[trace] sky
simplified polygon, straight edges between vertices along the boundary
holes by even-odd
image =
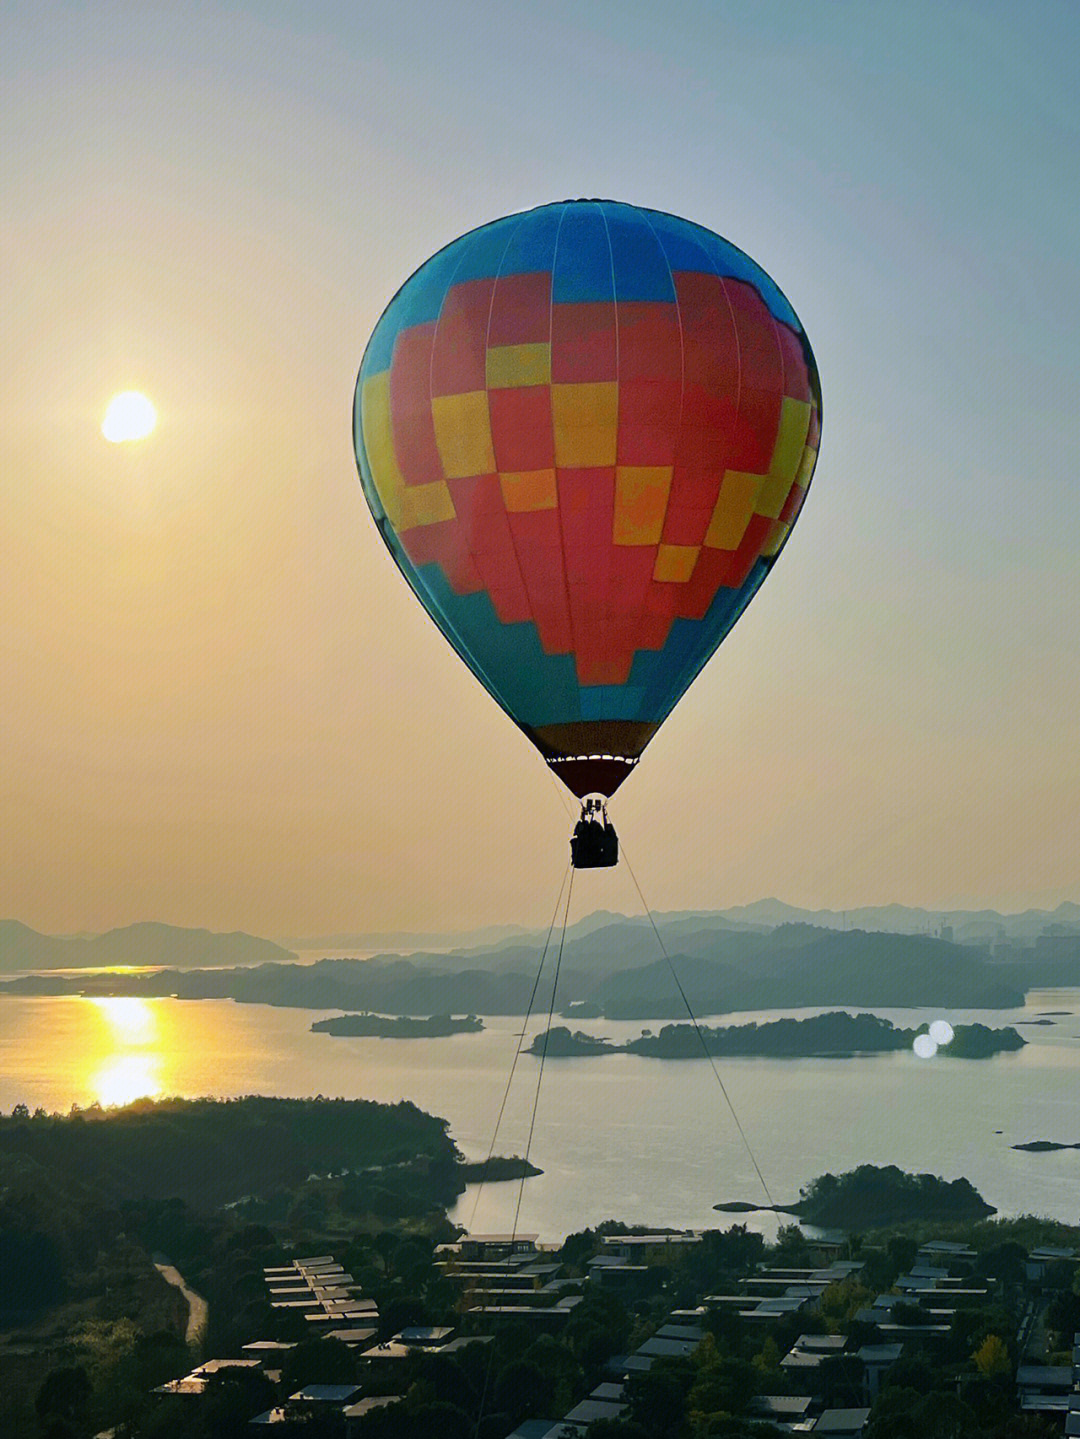
[[[818,471],[797,527],[768,583],[669,719],[611,806],[627,856],[654,909],[719,908],[772,895],[810,907],[890,903],[1018,909],[1078,899],[1080,423],[1076,398],[1080,231],[1080,10],[1071,3],[694,3],[276,3],[12,3],[0,11],[0,913],[49,932],[95,931],[144,919],[277,936],[548,921],[564,868],[572,807],[537,755],[447,646],[398,574],[369,517],[351,451],[351,395],[366,341],[387,300],[424,258],[459,234],[504,213],[576,195],[606,196],[681,214],[724,235],[760,262],[792,301],[815,349],[825,418]],[[110,396],[141,389],[159,409],[158,429],[140,445],[109,446],[99,429]],[[629,871],[578,875],[575,909],[640,907]]]

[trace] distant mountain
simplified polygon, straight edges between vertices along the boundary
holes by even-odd
[[[689,911],[630,916],[601,911],[588,916],[567,929],[566,954],[580,965],[605,973],[650,962],[660,955],[652,920],[668,950],[706,958],[721,955],[730,936],[762,934],[795,924],[821,930],[943,938],[962,945],[989,949],[1003,940],[1029,947],[1047,936],[1080,938],[1080,905],[1066,901],[1052,911],[1031,909],[1014,915],[991,911],[942,911],[895,905],[856,908],[847,911],[805,910],[774,899],[766,899],[721,911]],[[454,953],[453,961],[466,957],[479,968],[496,968],[502,962],[516,968],[534,962],[545,934],[534,932],[497,944]]]
[[[995,963],[983,952],[935,938],[854,931],[825,931],[809,925],[785,925],[771,931],[688,931],[683,937],[699,951],[669,950],[683,988],[698,1016],[743,1010],[818,1007],[939,1007],[955,1010],[1020,1006],[1026,989],[1043,982],[1043,967],[1050,965],[1057,984],[1080,984],[1080,953],[1056,954],[1023,966]],[[522,1014],[533,991],[533,975],[527,967],[483,968],[467,960],[457,969],[448,967],[444,955],[436,967],[416,957],[324,960],[308,965],[270,963],[254,967],[53,978],[40,976],[0,983],[0,990],[17,993],[72,992],[177,996],[184,999],[227,998],[249,1003],[418,1016],[452,1013]],[[608,1019],[683,1019],[686,1011],[666,959],[634,964],[631,948],[642,938],[624,923],[605,926],[564,951],[558,998],[560,1006],[585,1000]]]
[[[743,906],[736,906],[722,912],[725,917],[750,924],[771,927],[789,923],[802,923],[830,929],[859,929],[890,933],[935,934],[943,924],[952,928],[956,939],[967,942],[1005,938],[1016,940],[1033,940],[1050,925],[1080,926],[1080,905],[1065,901],[1052,911],[1032,909],[1010,915],[989,909],[975,911],[928,909],[897,904],[849,909],[845,911],[800,909],[775,899],[765,899]]]
[[[805,910],[772,898],[722,911],[682,911],[630,916],[604,911],[592,912],[567,928],[563,972],[577,971],[582,981],[570,998],[587,999],[585,991],[624,971],[642,969],[662,959],[653,922],[667,952],[746,971],[747,963],[792,948],[796,931],[863,935],[860,945],[890,936],[951,941],[968,953],[995,948],[995,982],[1004,985],[1077,982],[1060,977],[1074,971],[1073,940],[1080,944],[1080,905],[1066,901],[1052,911],[1033,909],[1012,915],[991,911],[945,911],[890,905],[838,911]],[[153,965],[179,970],[249,966],[293,960],[298,950],[359,951],[390,965],[407,953],[418,971],[428,974],[516,975],[534,973],[548,932],[511,925],[489,926],[465,933],[339,933],[274,942],[242,933],[220,934],[153,923],[135,924],[100,935],[48,936],[10,919],[0,922],[0,973],[39,969]],[[839,1003],[862,1003],[863,988],[836,996]],[[767,938],[788,930],[775,944]],[[805,1002],[833,1003],[832,997]],[[1008,944],[1023,947],[1009,954]]]
[[[595,911],[567,927],[565,957],[586,969],[604,975],[650,962],[660,956],[653,921],[668,951],[715,959],[725,952],[726,939],[734,935],[761,935],[790,924],[822,930],[945,938],[962,945],[989,948],[1002,940],[1029,946],[1045,934],[1080,935],[1080,905],[1066,901],[1053,911],[1032,909],[1015,915],[993,911],[932,910],[895,904],[842,911],[801,909],[772,898],[721,911],[695,910],[629,916],[608,911]],[[470,935],[353,936],[357,949],[375,950],[381,959],[405,953],[422,966],[441,969],[474,968],[487,971],[534,969],[548,932],[507,926],[504,933],[495,928]],[[290,941],[296,949],[318,949],[316,940]],[[348,948],[345,943],[325,943],[326,950]]]
[[[0,974],[35,969],[65,969],[131,966],[163,966],[181,970],[208,967],[245,966],[294,960],[295,954],[269,941],[240,932],[218,934],[202,929],[187,929],[154,922],[138,923],[94,936],[60,937],[40,934],[18,921],[0,921]]]
[[[351,949],[384,958],[406,955],[416,961],[435,966],[457,966],[465,958],[486,969],[534,966],[538,947],[543,945],[547,932],[516,925],[494,925],[467,932],[364,932],[280,938],[278,942],[295,951],[341,952]],[[645,915],[628,916],[608,911],[595,911],[567,927],[567,941],[571,945],[615,924],[628,926],[652,936],[651,922]],[[660,926],[670,927],[707,925],[716,929],[751,930],[769,927],[731,919],[717,911],[691,911],[656,914],[654,918]]]
[[[729,936],[708,954],[684,952],[671,957],[692,1006],[697,1014],[717,1014],[741,1010],[835,1006],[985,1008],[1012,1007],[1023,1003],[1024,986],[1012,973],[1002,974],[977,951],[936,938],[855,931],[840,932],[793,924],[779,927],[765,935]],[[609,1019],[680,1018],[685,1012],[666,960],[660,958],[647,965],[612,975],[581,997],[597,1002]]]
[[[279,938],[276,943],[294,952],[323,950],[327,953],[345,951],[411,953],[422,951],[446,952],[452,950],[493,947],[533,933],[524,926],[507,924],[485,926],[469,931],[443,931],[421,932],[399,931],[354,931],[313,936],[291,936]]]

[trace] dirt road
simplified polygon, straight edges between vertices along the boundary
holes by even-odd
[[[208,1314],[207,1301],[200,1295],[188,1287],[183,1277],[175,1267],[165,1260],[154,1260],[155,1267],[166,1281],[180,1290],[188,1305],[188,1320],[185,1337],[188,1344],[196,1344],[205,1330]]]

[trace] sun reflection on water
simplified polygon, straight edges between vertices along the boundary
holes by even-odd
[[[158,1016],[153,1002],[134,997],[94,997],[89,1000],[103,1021],[101,1065],[88,1076],[87,1084],[95,1099],[103,1105],[123,1105],[144,1097],[157,1097],[162,1091],[160,1071],[163,1057],[160,1052]]]
[[[162,1092],[159,1072],[160,1058],[155,1054],[128,1053],[116,1055],[90,1077],[88,1083],[97,1101],[104,1106],[125,1105],[139,1098],[156,1097]]]

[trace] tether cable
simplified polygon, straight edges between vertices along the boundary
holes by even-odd
[[[648,905],[634,871],[626,854],[625,845],[621,846],[621,856],[625,862],[641,903],[690,1019],[703,1053],[709,1064],[770,1206],[775,1210],[775,1204],[760,1166],[706,1041],[692,1007]]]
[[[561,905],[568,873],[572,884],[572,868],[568,865],[562,877],[554,910],[534,980],[525,1015],[499,1108],[490,1144],[475,1195],[468,1228],[472,1231],[484,1185],[486,1172],[494,1153],[499,1131],[504,1115],[518,1061],[522,1052],[526,1033]],[[565,937],[565,921],[564,917],[563,940]],[[563,947],[560,943],[560,960]]]
[[[525,1149],[524,1162],[511,1234],[511,1240],[515,1239],[522,1201],[527,1168],[535,1127],[542,1083],[549,1042],[564,949],[575,869],[571,866],[561,933],[549,1006],[547,1026],[544,1037],[528,1135]]]
[[[563,878],[529,1003],[529,1009],[521,1032],[502,1101],[489,1155],[489,1160],[493,1151],[517,1062],[522,1050],[526,1031],[560,907],[562,903],[563,887],[566,886],[566,902],[548,1013],[548,1021],[541,1053],[540,1062],[511,1233],[511,1254],[516,1237],[534,1131],[563,954],[573,885],[574,870],[571,864]],[[485,1414],[493,1367],[495,1345],[494,1338],[489,1347],[483,1387],[474,1430],[474,1439],[478,1439],[481,1424]],[[480,1194],[479,1188],[473,1210],[474,1218]],[[565,884],[569,873],[569,886]]]

